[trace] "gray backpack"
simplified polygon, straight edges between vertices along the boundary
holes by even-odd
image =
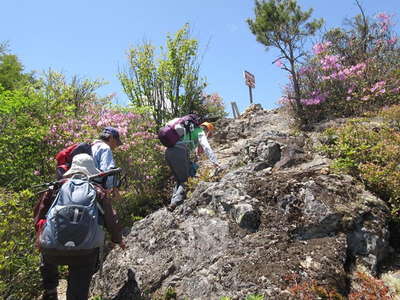
[[[57,255],[82,255],[90,252],[94,249],[103,247],[105,236],[103,226],[100,225],[104,220],[102,210],[96,199],[96,190],[92,183],[85,177],[78,178],[74,177],[62,185],[56,197],[47,214],[45,225],[39,239],[39,245],[42,252]]]

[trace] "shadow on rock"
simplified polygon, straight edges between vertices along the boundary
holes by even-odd
[[[127,280],[118,293],[112,300],[146,300],[146,298],[142,296],[140,289],[136,280],[134,271],[132,269],[128,269],[128,275],[127,273],[128,278]]]

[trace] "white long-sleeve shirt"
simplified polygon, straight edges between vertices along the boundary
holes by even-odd
[[[182,143],[186,144],[190,151],[191,151],[197,148],[195,147],[201,146],[201,147],[210,161],[215,164],[216,164],[220,165],[215,154],[211,148],[207,138],[207,136],[203,129],[199,127],[200,128],[197,128],[189,134],[187,134],[177,143]]]
[[[198,134],[198,138],[199,144],[202,148],[204,152],[209,159],[209,160],[215,164],[219,164],[219,163],[215,154],[211,148],[208,141],[206,134],[204,131],[203,131]]]

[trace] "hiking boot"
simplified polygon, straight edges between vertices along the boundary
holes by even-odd
[[[168,205],[167,209],[172,212],[175,208],[183,203],[183,199],[182,201],[178,201],[170,204],[171,205]]]
[[[57,291],[53,291],[49,293],[47,292],[45,292],[42,297],[41,300],[58,300],[58,298]]]
[[[171,212],[178,206],[174,203],[169,205],[168,204],[167,209]]]

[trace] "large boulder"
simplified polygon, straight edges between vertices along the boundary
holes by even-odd
[[[179,299],[220,299],[223,295],[235,299],[244,299],[246,295],[257,293],[272,299],[290,299],[289,287],[294,283],[287,278],[300,278],[305,281],[315,280],[319,285],[328,286],[344,294],[351,290],[351,272],[361,266],[371,274],[376,274],[382,261],[390,250],[388,225],[386,221],[388,210],[385,203],[365,190],[359,182],[350,176],[330,174],[329,160],[311,152],[306,136],[291,135],[288,126],[280,130],[271,129],[270,122],[279,120],[279,113],[256,109],[250,114],[252,119],[227,120],[227,130],[240,129],[232,140],[228,134],[221,134],[217,154],[225,153],[233,156],[223,174],[214,182],[201,182],[195,189],[189,198],[172,212],[162,208],[133,225],[126,239],[128,250],[113,249],[105,259],[101,278],[99,273],[95,274],[91,290],[93,295],[101,294],[108,299],[150,299],[162,294],[169,288],[173,289]],[[251,131],[254,122],[263,130]]]

